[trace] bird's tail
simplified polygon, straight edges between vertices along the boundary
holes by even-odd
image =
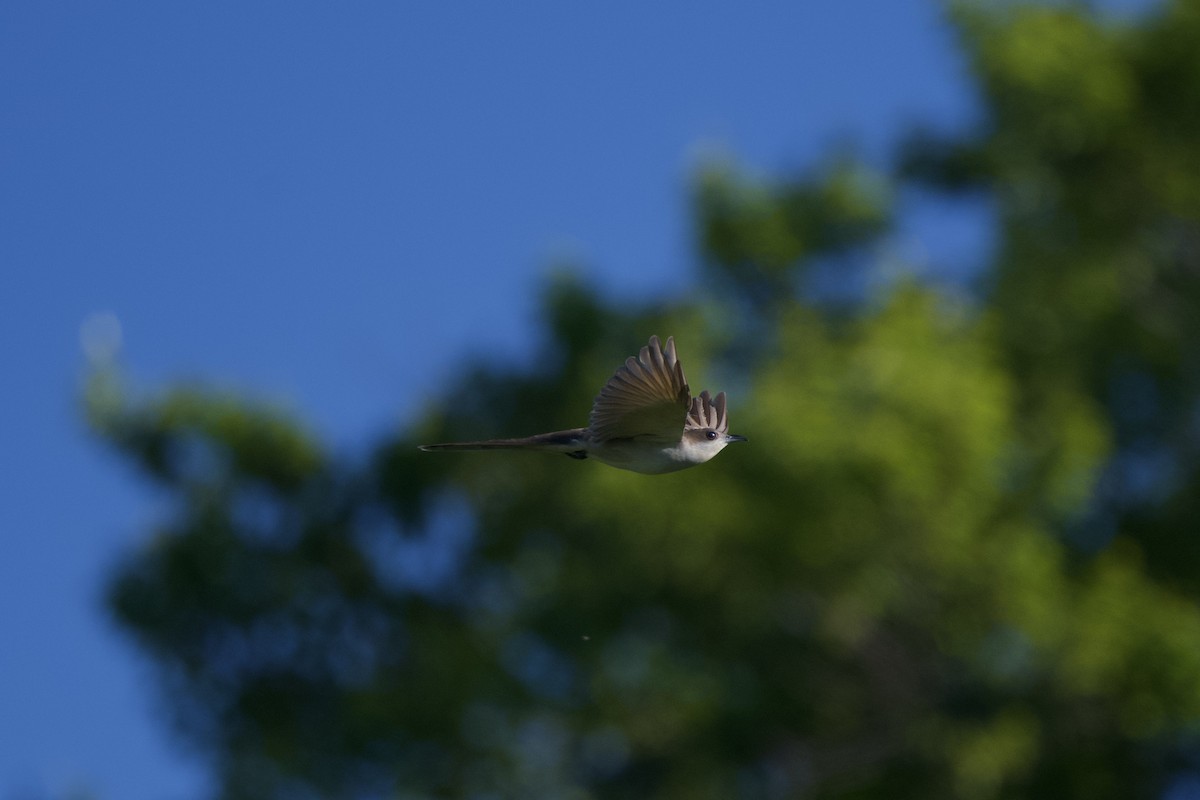
[[[578,458],[586,457],[586,427],[548,433],[521,438],[432,444],[418,446],[421,451],[445,451],[449,450],[474,451],[509,449],[519,449],[566,453]]]

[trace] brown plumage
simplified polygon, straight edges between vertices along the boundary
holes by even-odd
[[[693,399],[671,336],[663,347],[657,336],[651,336],[647,346],[642,347],[637,357],[629,357],[601,389],[593,404],[588,427],[559,431],[522,438],[422,445],[422,451],[518,449],[561,452],[579,459],[591,457],[615,467],[650,474],[669,472],[700,464],[712,458],[729,443],[746,439],[729,433],[724,391],[712,398],[706,390]]]

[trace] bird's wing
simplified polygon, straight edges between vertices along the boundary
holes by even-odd
[[[705,389],[700,395],[693,399],[687,416],[686,427],[692,429],[711,429],[723,434],[728,431],[728,420],[726,410],[726,396],[724,392],[718,393],[715,398],[710,398],[709,392]]]
[[[593,441],[632,437],[660,438],[664,441],[676,441],[680,439],[690,405],[689,390],[681,365],[677,358],[673,338],[669,336],[664,349],[656,336],[651,336],[648,346],[642,348],[637,358],[631,357],[606,383],[595,400],[590,414],[589,429]]]

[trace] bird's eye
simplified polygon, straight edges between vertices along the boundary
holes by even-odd
[[[716,431],[712,430],[708,430],[706,433],[706,438],[711,441],[716,439],[718,435]]]

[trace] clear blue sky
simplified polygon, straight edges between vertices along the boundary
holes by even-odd
[[[726,4],[685,2],[603,4],[602,10],[577,3],[97,3],[18,1],[0,7],[0,328],[5,391],[0,392],[0,536],[0,800],[89,787],[105,799],[191,798],[205,786],[203,766],[172,743],[147,666],[108,621],[99,600],[109,568],[144,537],[162,500],[88,436],[77,410],[81,322],[96,311],[116,314],[123,332],[122,359],[134,381],[149,388],[193,376],[285,403],[346,452],[416,414],[468,351],[513,359],[535,340],[536,298],[549,261],[567,254],[587,264],[587,275],[612,296],[668,292],[694,280],[686,187],[699,152],[720,150],[763,175],[803,167],[845,136],[881,159],[910,121],[962,126],[971,116],[972,96],[950,33],[930,0]],[[980,224],[929,206],[908,232],[936,257],[955,258],[980,246]]]

